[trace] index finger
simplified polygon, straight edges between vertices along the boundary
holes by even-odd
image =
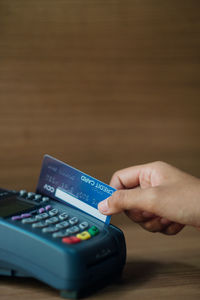
[[[119,189],[123,189],[132,188],[138,186],[140,182],[140,178],[139,180],[141,170],[144,169],[144,165],[138,165],[140,166],[135,166],[126,168],[118,171],[114,173],[111,179],[110,184],[112,187],[118,190]]]

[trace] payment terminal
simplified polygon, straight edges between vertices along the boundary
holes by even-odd
[[[0,275],[8,276],[27,277],[33,277],[59,290],[62,297],[67,298],[77,298],[86,295],[99,288],[120,275],[125,264],[126,256],[126,249],[124,236],[121,230],[110,224],[110,225],[62,201],[55,197],[50,197],[49,193],[34,193],[23,190],[18,192],[0,189]]]

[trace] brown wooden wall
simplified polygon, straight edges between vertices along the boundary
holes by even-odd
[[[35,190],[43,154],[48,153],[108,183],[113,171],[132,165],[157,160],[164,160],[200,177],[200,20],[199,15],[200,1],[118,0],[65,0],[0,0],[0,171],[0,186],[9,188]]]

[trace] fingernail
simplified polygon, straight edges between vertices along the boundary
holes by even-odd
[[[109,208],[108,205],[108,201],[106,198],[105,200],[99,203],[98,205],[98,209],[102,212],[108,212]]]

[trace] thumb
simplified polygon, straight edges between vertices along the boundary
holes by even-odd
[[[121,212],[125,210],[128,210],[136,208],[142,210],[153,212],[153,208],[155,200],[151,192],[152,188],[146,189],[142,189],[139,187],[136,188],[127,190],[119,190],[114,192],[111,197],[110,197],[99,203],[98,208],[100,212],[106,215],[115,214]]]

